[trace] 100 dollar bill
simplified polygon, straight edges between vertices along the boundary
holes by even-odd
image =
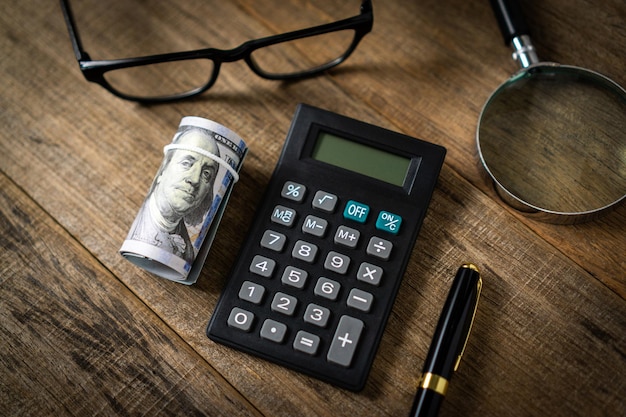
[[[195,283],[204,263],[227,201],[247,152],[247,147],[243,139],[229,129],[215,122],[200,117],[183,117],[171,143],[164,147],[164,158],[145,199],[120,250],[121,255],[138,266],[161,277],[187,284]]]

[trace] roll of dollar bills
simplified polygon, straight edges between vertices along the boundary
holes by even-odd
[[[187,284],[195,283],[206,258],[234,184],[240,179],[238,174],[247,152],[247,145],[235,132],[213,121],[198,117],[183,117],[171,143],[164,147],[164,158],[141,207],[120,250],[121,255],[138,266],[161,277]]]

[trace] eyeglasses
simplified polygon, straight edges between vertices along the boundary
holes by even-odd
[[[223,50],[212,48],[131,58],[107,60],[91,60],[88,54],[84,51],[68,0],[60,0],[75,54],[84,77],[89,81],[97,83],[118,97],[144,103],[152,103],[179,100],[203,93],[215,83],[222,63],[244,60],[253,72],[266,79],[287,80],[313,76],[338,65],[349,57],[363,37],[372,30],[373,22],[373,12],[371,0],[362,0],[359,15],[332,23],[248,41],[233,49]]]

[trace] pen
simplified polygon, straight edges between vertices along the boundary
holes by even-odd
[[[482,281],[478,268],[473,264],[469,263],[461,266],[458,270],[445,303],[434,334],[426,359],[411,412],[409,417],[433,417],[437,415],[440,406],[446,394],[448,383],[453,373],[458,367],[470,334],[482,286]]]

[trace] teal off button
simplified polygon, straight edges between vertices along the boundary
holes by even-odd
[[[377,229],[391,233],[395,235],[399,232],[400,226],[402,222],[402,217],[396,214],[384,211],[381,211],[378,216],[376,223],[376,227]]]
[[[355,221],[363,224],[366,220],[369,212],[369,206],[364,204],[351,200],[348,201],[343,213],[344,218]]]

